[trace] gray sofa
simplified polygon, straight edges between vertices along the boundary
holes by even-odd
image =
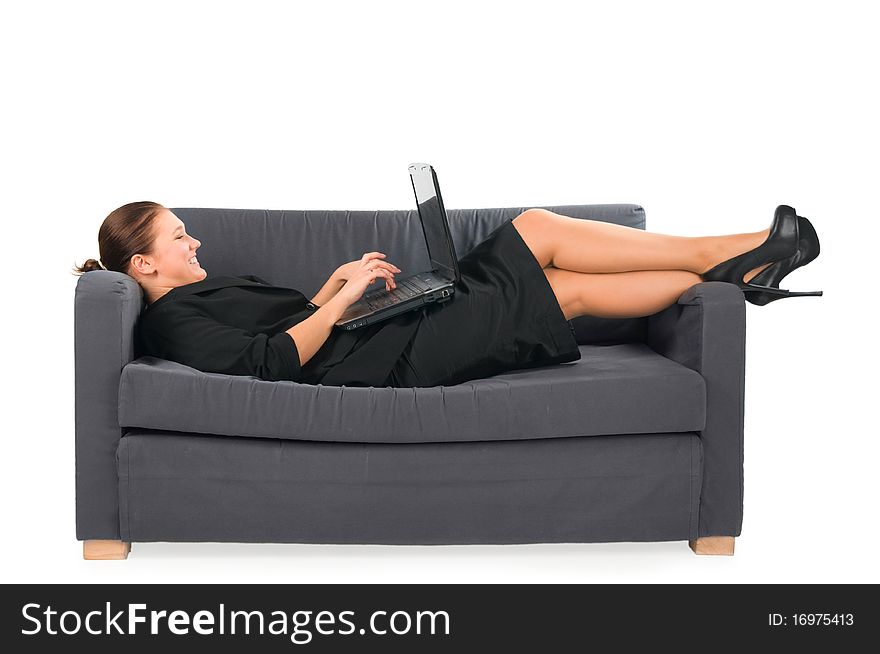
[[[207,373],[136,352],[135,327],[145,301],[140,287],[129,275],[98,270],[79,277],[75,293],[76,531],[86,558],[126,558],[133,541],[409,544],[487,544],[687,540],[696,553],[731,554],[742,524],[745,300],[736,285],[709,281],[692,286],[673,305],[652,316],[632,319],[575,318],[571,322],[583,357],[576,362],[514,371],[453,386],[426,388],[338,387]],[[303,211],[173,208],[202,245],[198,257],[209,275],[254,275],[312,296],[337,266],[376,249],[407,273],[429,263],[417,211]],[[500,224],[526,207],[448,211],[452,234],[459,258]],[[545,206],[561,214],[645,228],[645,213],[639,205]]]

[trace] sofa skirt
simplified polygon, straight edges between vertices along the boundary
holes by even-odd
[[[697,537],[702,461],[701,439],[694,433],[594,436],[508,441],[399,444],[325,442],[213,436],[133,429],[120,440],[117,451],[121,539],[129,541],[443,545],[690,540]]]

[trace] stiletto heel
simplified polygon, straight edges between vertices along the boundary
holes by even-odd
[[[804,266],[817,258],[820,251],[820,244],[815,229],[807,218],[798,215],[798,226],[799,236],[798,249],[792,256],[771,265],[766,268],[749,280],[751,284],[777,288],[783,278],[795,269]],[[756,291],[745,294],[745,299],[754,304],[763,306],[782,297],[790,297],[790,295],[777,294],[772,291]],[[804,295],[822,296],[822,291],[815,291],[801,294]]]
[[[811,296],[819,296],[823,295],[823,291],[797,292],[770,286],[766,286],[752,285],[751,287],[742,289],[746,299],[755,304],[764,305],[772,301],[782,298],[788,297]]]
[[[765,292],[778,297],[791,297],[790,291],[779,293],[780,289],[743,281],[744,276],[751,270],[767,263],[774,263],[791,256],[797,252],[799,241],[799,228],[795,209],[787,205],[780,205],[776,209],[768,238],[760,246],[720,263],[701,275],[702,281],[721,281],[735,284],[744,292]]]

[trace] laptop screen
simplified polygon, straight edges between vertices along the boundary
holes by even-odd
[[[435,172],[429,164],[413,163],[409,168],[428,251],[431,262],[432,270],[451,280],[458,281],[458,272],[457,259],[449,231],[447,218]]]

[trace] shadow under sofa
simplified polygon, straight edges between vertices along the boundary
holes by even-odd
[[[696,553],[731,554],[742,524],[745,300],[735,284],[703,281],[687,290],[675,304],[651,316],[629,319],[575,318],[571,322],[583,358],[571,363],[517,370],[456,385],[419,388],[324,386],[209,373],[136,352],[134,329],[145,304],[141,288],[130,276],[110,271],[93,271],[79,277],[75,294],[76,530],[86,558],[126,558],[132,542],[237,542],[403,544],[480,544],[687,541]],[[174,212],[203,243],[198,257],[210,275],[254,275],[298,290],[318,290],[337,265],[377,249],[406,272],[429,267],[417,211],[303,211],[173,208]],[[525,208],[448,210],[453,240],[459,257]],[[543,207],[565,215],[645,228],[645,212],[639,205],[567,205]]]

